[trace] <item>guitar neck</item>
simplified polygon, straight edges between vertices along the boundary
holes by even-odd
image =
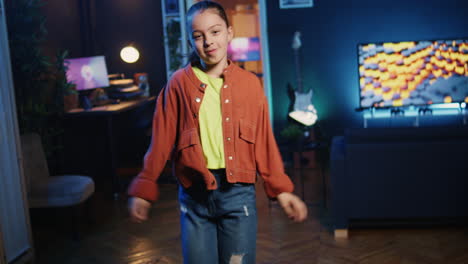
[[[295,49],[294,51],[295,57],[295,66],[296,74],[297,88],[298,92],[304,93],[302,80],[301,67],[299,53],[299,49]]]

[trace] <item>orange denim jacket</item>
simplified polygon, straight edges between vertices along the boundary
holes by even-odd
[[[205,183],[207,190],[215,190],[218,185],[212,173],[207,169],[199,135],[199,125],[198,114],[206,85],[198,79],[192,69],[191,64],[175,72],[166,86],[159,94],[153,119],[152,136],[152,142],[144,158],[143,169],[130,185],[128,191],[128,195],[139,197],[149,201],[157,200],[159,193],[156,181],[163,169],[167,161],[171,156],[173,172],[181,185],[185,188],[190,187],[193,182],[201,181]],[[284,171],[284,166],[270,125],[267,100],[259,79],[253,74],[238,67],[233,62],[223,72],[224,83],[221,89],[221,107],[227,182],[255,183],[257,173],[263,178],[265,191],[269,198],[275,198],[280,192],[293,192],[293,184]]]

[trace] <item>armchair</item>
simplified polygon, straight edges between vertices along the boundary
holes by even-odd
[[[64,175],[51,177],[48,170],[47,163],[40,138],[38,134],[26,134],[21,136],[22,151],[24,172],[27,185],[29,208],[54,207],[66,207],[80,204],[89,198],[94,192],[94,182],[90,177],[78,175]]]
[[[21,136],[21,141],[24,173],[25,177],[29,208],[64,207],[74,207],[74,213],[79,213],[78,205],[82,204],[91,197],[95,189],[94,181],[89,176],[75,175],[50,176],[40,136],[38,134],[30,133]],[[78,221],[74,216],[71,222],[74,223],[74,236],[78,238]]]

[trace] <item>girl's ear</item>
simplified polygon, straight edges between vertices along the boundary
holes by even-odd
[[[230,26],[227,28],[228,32],[228,41],[231,41],[233,38],[234,34],[232,26]]]

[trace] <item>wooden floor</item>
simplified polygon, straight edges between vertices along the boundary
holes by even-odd
[[[285,217],[277,204],[271,203],[266,199],[260,184],[257,189],[259,222],[259,230],[257,238],[257,263],[279,263],[283,264],[314,263],[326,264],[337,263],[366,263],[385,264],[434,263],[447,264],[468,263],[468,227],[462,226],[412,227],[408,228],[351,229],[349,240],[337,240],[332,236],[331,221],[328,212],[324,207],[322,177],[317,169],[305,169],[301,171],[288,171],[297,186],[296,193],[304,198],[309,205],[309,216],[306,222],[299,224],[292,223]],[[32,215],[32,223],[38,264],[85,264],[106,263],[113,264],[124,264],[182,263],[180,243],[179,215],[176,197],[178,188],[173,184],[163,184],[161,199],[152,210],[150,220],[143,224],[130,223],[127,213],[125,200],[115,201],[99,193],[95,195],[91,212],[94,222],[90,225],[84,226],[81,240],[74,241],[69,232],[69,222],[63,210],[34,211]],[[304,180],[304,194],[301,188],[301,176]]]

